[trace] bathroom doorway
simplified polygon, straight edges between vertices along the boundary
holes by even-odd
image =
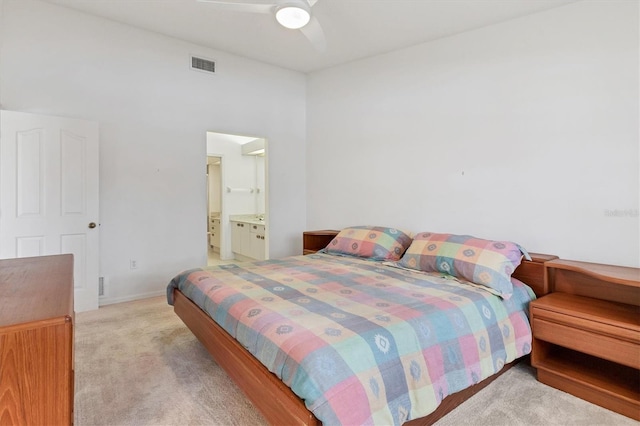
[[[268,258],[268,197],[267,152],[266,139],[258,137],[244,136],[215,132],[207,132],[207,249],[209,265],[221,264],[244,260],[260,260]],[[260,219],[263,223],[260,243],[264,243],[264,249],[256,252],[260,255],[247,255],[238,245],[237,232],[232,232],[232,220],[234,225],[240,220]]]
[[[220,251],[221,231],[220,218],[222,210],[222,156],[213,156],[207,155],[207,215],[208,225],[207,234],[208,256],[208,265],[213,265],[221,262]]]

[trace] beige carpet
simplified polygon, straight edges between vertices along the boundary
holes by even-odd
[[[75,375],[76,380],[75,413],[75,424],[79,426],[92,425],[258,425],[267,424],[241,392],[218,366],[167,304],[163,297],[107,306],[95,311],[76,314]],[[578,399],[537,382],[531,367],[519,364],[440,421],[438,425],[600,425],[631,425],[638,426],[638,422]]]

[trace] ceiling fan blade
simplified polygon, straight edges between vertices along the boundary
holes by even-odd
[[[206,3],[214,5],[217,9],[232,11],[237,12],[260,13],[267,14],[273,12],[275,4],[251,3],[243,3],[227,1],[207,0],[196,0],[199,2]]]
[[[305,26],[300,29],[300,30],[306,37],[311,43],[318,52],[324,52],[326,49],[326,40],[324,32],[318,20],[314,17],[312,17],[309,23]]]
[[[313,7],[318,0],[307,0],[310,7]]]

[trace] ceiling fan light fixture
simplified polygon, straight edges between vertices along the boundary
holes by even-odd
[[[310,10],[301,4],[286,4],[276,10],[276,19],[280,25],[290,29],[300,29],[309,23],[311,17],[310,14]]]

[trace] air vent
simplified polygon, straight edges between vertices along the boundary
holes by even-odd
[[[206,59],[193,56],[191,56],[191,68],[202,71],[211,73],[215,73],[215,62],[211,60]]]

